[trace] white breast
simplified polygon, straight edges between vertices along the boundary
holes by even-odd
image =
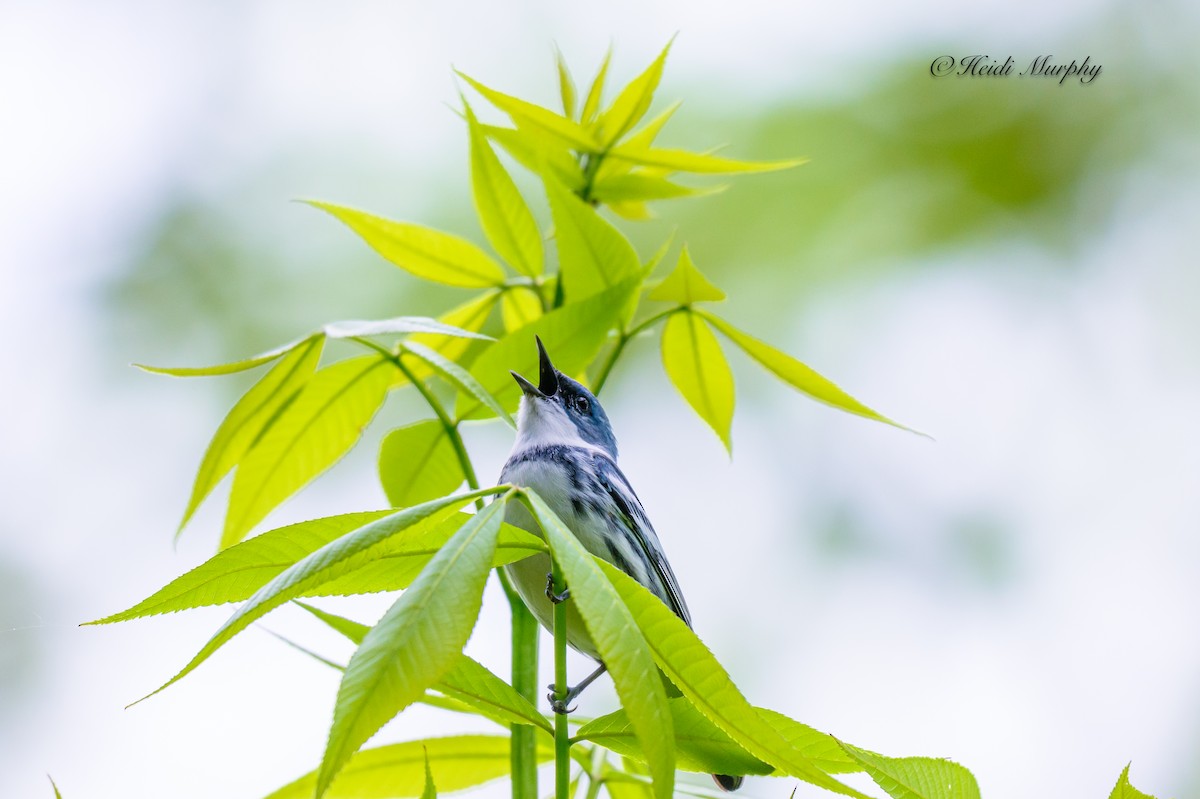
[[[586,549],[596,554],[602,554],[603,541],[574,512],[571,501],[571,485],[563,466],[551,460],[531,459],[507,465],[501,478],[504,482],[533,489],[562,520]],[[545,593],[548,572],[551,564],[548,555],[539,554],[504,567],[516,589],[529,609],[547,630],[553,629],[553,607]],[[576,650],[597,659],[599,655],[584,627],[574,603],[568,603],[568,642]],[[506,522],[544,538],[540,526],[520,501],[509,502],[504,513]]]

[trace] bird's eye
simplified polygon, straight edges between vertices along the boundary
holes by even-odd
[[[574,402],[576,410],[582,414],[588,413],[590,405],[588,399],[583,396],[576,397]]]

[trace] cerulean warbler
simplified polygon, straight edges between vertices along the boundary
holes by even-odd
[[[614,565],[655,594],[690,627],[691,618],[676,578],[639,499],[617,464],[617,443],[606,413],[588,389],[555,369],[539,338],[539,383],[535,385],[512,371],[523,392],[519,410],[516,442],[500,476],[501,482],[534,489],[590,552]],[[567,597],[553,593],[549,555],[538,554],[503,567],[525,604],[544,627],[553,631],[553,606]],[[574,649],[600,662],[601,658],[573,604],[567,608],[567,642]],[[551,691],[550,700],[555,713],[569,713],[568,704],[606,670],[604,663],[560,699]],[[506,509],[506,522],[540,535],[540,528],[522,503],[510,503]],[[713,775],[719,787],[734,791],[741,783],[741,777]]]

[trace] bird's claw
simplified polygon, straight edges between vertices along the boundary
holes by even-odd
[[[550,685],[550,691],[547,695],[552,711],[556,714],[561,715],[566,715],[575,711],[578,707],[567,707],[571,697],[568,693],[568,699],[562,700],[559,699],[553,685]]]
[[[547,598],[554,604],[559,604],[567,600],[570,594],[569,588],[565,588],[561,593],[554,592],[555,583],[553,573],[547,573],[547,583],[545,591]]]

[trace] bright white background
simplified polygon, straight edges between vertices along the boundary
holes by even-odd
[[[809,7],[752,0],[736,3],[255,3],[9,2],[0,6],[0,489],[0,797],[49,797],[48,772],[68,797],[259,797],[317,765],[338,676],[253,628],[172,689],[129,711],[121,709],[175,672],[229,613],[221,608],[99,629],[74,625],[127,606],[210,554],[221,517],[216,498],[174,550],[170,540],[203,447],[232,399],[229,388],[139,375],[126,365],[150,356],[190,365],[214,354],[211,339],[160,348],[151,326],[120,338],[109,288],[137,256],[147,218],[177,194],[234,196],[231,212],[273,252],[349,253],[356,245],[331,223],[286,200],[314,195],[421,219],[424,187],[451,180],[464,198],[463,147],[450,64],[501,87],[549,100],[552,42],[588,75],[611,40],[626,78],[678,30],[666,90],[684,98],[706,86],[747,107],[848,91],[896,53],[1049,49],[1100,13],[1091,3],[1010,1],[1001,10],[954,2]],[[1020,243],[940,256],[935,270],[885,269],[869,282],[825,291],[775,337],[890,414],[934,433],[936,444],[809,403],[740,365],[734,463],[676,398],[643,342],[606,400],[622,443],[622,462],[665,540],[702,634],[752,699],[881,753],[948,756],[971,767],[987,797],[1104,796],[1130,759],[1136,785],[1165,798],[1200,792],[1200,642],[1194,617],[1200,598],[1200,393],[1197,186],[1174,173],[1132,178],[1109,227],[1054,278],[1035,266],[1064,256]],[[383,504],[368,445],[272,517],[274,523]],[[499,670],[506,660],[506,615],[493,585],[471,649]],[[344,659],[346,648],[297,611],[281,610],[264,624]],[[378,740],[400,740],[464,729],[462,720],[420,709],[387,728]],[[285,153],[318,153],[313,166],[275,174],[267,196],[228,189]],[[471,437],[482,475],[497,473],[510,443],[507,431],[487,428]],[[828,525],[831,506],[852,532],[817,540],[805,531]],[[340,606],[365,621],[386,607],[378,596]],[[757,780],[745,795],[786,797],[792,783]],[[585,697],[584,712],[603,712],[613,701],[608,684]],[[980,567],[970,541],[994,548]],[[983,531],[959,541],[946,531]]]

